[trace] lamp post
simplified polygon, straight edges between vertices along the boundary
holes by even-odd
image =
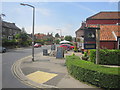
[[[20,3],[20,5],[32,7],[33,9],[33,22],[32,35],[32,61],[34,61],[34,27],[35,15],[35,7],[31,5],[22,3]]]

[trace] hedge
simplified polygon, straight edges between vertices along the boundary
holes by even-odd
[[[120,78],[120,75],[118,73],[118,68],[120,71],[120,68],[110,67],[112,68],[108,67],[97,65],[89,61],[80,60],[78,56],[67,56],[66,59],[66,63],[68,71],[72,76],[81,81],[91,83],[89,84],[95,85],[102,88],[120,88],[119,82]]]
[[[100,62],[98,63],[105,65],[120,65],[120,59],[119,61],[120,57],[120,50],[106,50],[100,49],[99,53],[100,52],[99,56],[100,54]],[[90,61],[95,63],[96,59],[96,50],[90,50],[90,56],[89,54],[90,60]]]

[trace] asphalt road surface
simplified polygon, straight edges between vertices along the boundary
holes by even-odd
[[[11,70],[11,68],[14,62],[18,60],[27,56],[31,55],[32,51],[32,48],[21,48],[17,49],[10,49],[5,53],[2,54],[2,88],[32,88],[23,84],[17,79],[15,77],[12,73]],[[49,49],[50,49],[50,46],[43,46],[39,48],[35,48],[35,54],[42,52],[44,48]]]

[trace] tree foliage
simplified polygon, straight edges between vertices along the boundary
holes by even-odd
[[[65,36],[65,40],[70,41],[72,41],[72,36],[68,35],[69,36]]]
[[[59,44],[60,40],[58,39],[54,41],[56,44]]]
[[[57,32],[55,35],[56,38],[59,38],[60,36]]]

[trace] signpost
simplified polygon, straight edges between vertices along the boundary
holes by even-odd
[[[99,54],[100,40],[100,27],[98,24],[98,27],[86,27],[84,30],[84,49],[96,49],[96,64],[99,64]]]
[[[84,49],[96,49],[96,44],[84,44]]]
[[[96,49],[96,30],[93,28],[86,28],[84,31],[84,49]]]
[[[100,42],[100,29],[96,29],[96,64],[99,64],[99,54]]]
[[[85,43],[93,41],[92,42],[94,41],[95,43],[96,39],[96,32],[94,28],[86,28],[84,31],[84,41]]]

